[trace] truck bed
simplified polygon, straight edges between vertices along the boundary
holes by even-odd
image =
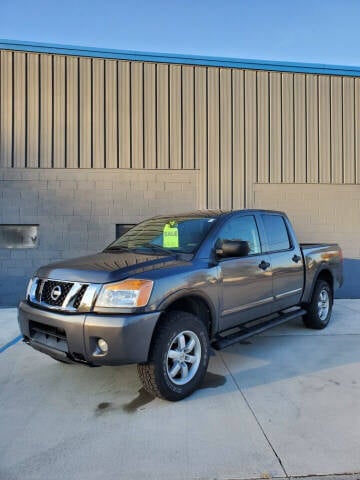
[[[304,242],[306,243],[300,243],[301,250],[302,249],[310,248],[327,247],[331,247],[333,246],[338,247],[338,244],[334,243],[331,244],[327,243],[308,243]]]

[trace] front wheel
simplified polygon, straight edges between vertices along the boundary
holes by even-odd
[[[138,373],[145,389],[150,393],[155,396],[172,401],[178,401],[188,396],[195,391],[205,376],[209,359],[209,342],[208,335],[205,325],[195,316],[187,312],[174,311],[166,314],[156,332],[150,352],[148,363],[138,365]]]
[[[326,280],[318,280],[315,286],[311,302],[305,307],[307,314],[302,318],[306,327],[314,329],[324,329],[329,323],[332,311],[333,299],[332,289]]]

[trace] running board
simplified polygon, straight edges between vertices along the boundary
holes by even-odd
[[[216,350],[220,350],[250,337],[261,333],[267,330],[282,324],[303,315],[307,313],[304,309],[297,309],[299,310],[292,311],[288,313],[283,313],[274,319],[268,320],[251,327],[239,326],[240,330],[239,332],[236,332],[224,337],[218,336],[218,338],[212,343],[212,347]],[[252,321],[247,323],[253,323]]]

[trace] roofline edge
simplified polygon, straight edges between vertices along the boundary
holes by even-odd
[[[44,53],[87,57],[91,57],[132,61],[141,61],[159,63],[192,65],[196,66],[219,67],[253,70],[276,71],[281,72],[331,75],[360,77],[360,67],[350,66],[331,65],[311,63],[273,61],[265,60],[241,59],[234,58],[193,55],[177,54],[153,52],[144,52],[68,45],[0,39],[0,50],[7,50],[40,53]]]

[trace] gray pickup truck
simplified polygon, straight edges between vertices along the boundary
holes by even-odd
[[[299,244],[287,216],[282,212],[259,210],[228,211],[206,211],[156,217],[138,224],[119,238],[102,252],[88,256],[51,264],[39,269],[29,283],[25,299],[19,305],[19,324],[25,343],[65,363],[77,362],[93,366],[137,363],[140,378],[146,390],[156,396],[173,401],[179,400],[189,395],[200,385],[207,370],[210,348],[221,349],[302,315],[306,327],[320,329],[326,327],[330,319],[334,292],[342,283],[342,252],[337,244]]]

